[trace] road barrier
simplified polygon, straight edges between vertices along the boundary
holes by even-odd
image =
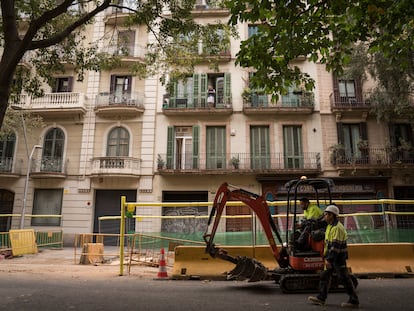
[[[11,230],[8,232],[0,232],[0,251],[6,252],[7,251],[12,251],[12,245],[10,236],[13,232],[16,237],[19,249],[15,255],[17,255],[17,253],[22,254],[28,250],[31,252],[33,247],[32,236],[32,232],[34,232],[35,244],[37,248],[63,248],[63,234],[62,230],[40,231],[33,231],[33,229],[22,229],[20,230]],[[23,251],[23,253],[19,252]]]
[[[349,255],[348,266],[353,274],[361,277],[384,276],[414,276],[414,243],[398,243],[394,244],[384,243],[376,244],[355,244],[349,245]],[[226,279],[226,273],[232,270],[235,266],[231,263],[221,259],[213,258],[205,252],[205,247],[197,246],[177,246],[175,249],[175,257],[173,269],[171,277],[177,279],[189,279],[193,278],[212,279]],[[277,267],[277,263],[272,254],[269,246],[222,246],[232,256],[245,256],[255,258],[261,262],[269,269],[273,269]]]

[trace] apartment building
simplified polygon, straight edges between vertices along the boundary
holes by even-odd
[[[308,62],[305,56],[294,63],[315,80],[316,86],[313,92],[292,88],[275,102],[267,94],[249,87],[249,79],[255,70],[235,66],[235,57],[241,41],[257,31],[257,26],[246,23],[237,25],[240,38],[222,37],[229,42],[227,49],[213,55],[202,42],[198,48],[207,61],[196,66],[193,74],[181,81],[169,81],[173,87],[167,88],[159,83],[158,76],[142,80],[130,74],[128,67],[142,60],[146,43],[153,40],[143,25],[125,29],[116,24],[128,15],[127,11],[110,9],[98,16],[93,25],[88,28],[91,39],[105,38],[100,45],[102,49],[122,56],[119,68],[97,72],[89,72],[82,83],[76,81],[73,69],[68,68],[65,74],[56,76],[56,85],[42,98],[21,97],[19,108],[42,115],[46,126],[29,135],[27,146],[22,133],[18,132],[1,142],[0,193],[2,214],[19,214],[24,205],[28,215],[54,214],[58,217],[26,217],[25,226],[42,230],[63,229],[66,241],[71,241],[75,233],[101,232],[106,233],[119,233],[119,220],[99,221],[99,216],[120,215],[120,195],[127,196],[127,201],[152,202],[212,202],[216,190],[223,181],[263,195],[270,201],[286,199],[286,182],[304,175],[311,177],[331,177],[334,181],[333,197],[346,199],[411,198],[414,188],[414,159],[412,127],[406,120],[396,120],[391,124],[378,123],[371,111],[368,96],[373,81],[356,81],[333,76],[322,65]],[[158,217],[129,220],[127,231],[132,232],[179,232],[188,234],[204,230],[205,220],[162,220]],[[136,214],[151,216],[207,215],[209,206],[191,207],[137,207]],[[200,0],[192,12],[198,23],[226,22],[229,17],[227,10]],[[227,220],[227,231],[252,230],[251,222]],[[1,217],[1,232],[19,226],[19,217]],[[249,214],[247,207],[233,207],[226,210],[229,215]],[[218,70],[211,70],[208,61],[212,56],[218,59]],[[28,174],[28,158],[33,161]]]

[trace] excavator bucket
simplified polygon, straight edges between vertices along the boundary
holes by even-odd
[[[254,282],[261,281],[267,279],[268,274],[267,268],[261,263],[253,258],[249,258],[244,256],[242,257],[237,257],[237,263],[235,268],[228,274],[227,279],[230,280],[243,280],[248,279],[249,282]]]

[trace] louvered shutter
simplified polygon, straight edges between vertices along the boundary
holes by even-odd
[[[175,134],[173,125],[168,127],[167,138],[167,169],[172,169],[174,168],[173,163],[174,165],[174,146]]]

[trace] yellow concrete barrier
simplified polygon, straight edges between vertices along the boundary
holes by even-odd
[[[181,278],[204,278],[225,279],[226,273],[232,270],[236,265],[218,258],[212,258],[209,254],[205,253],[205,247],[201,246],[177,246],[175,249],[175,256],[172,274],[172,278],[180,279]],[[259,259],[268,268],[272,269],[276,267],[277,263],[272,255],[270,248],[267,246],[259,246],[255,247],[247,246],[227,246],[223,248],[232,256],[245,256]]]
[[[380,243],[378,244],[353,244],[349,245],[349,256],[348,265],[353,273],[357,275],[374,275],[378,274],[407,275],[413,275],[414,267],[414,243],[402,243],[394,244]],[[177,246],[175,249],[175,256],[172,274],[172,278],[178,279],[199,278],[225,279],[226,273],[233,269],[235,265],[229,262],[219,259],[212,258],[209,254],[205,253],[205,247],[199,246]],[[273,269],[279,266],[273,256],[269,247],[264,245],[255,247],[247,246],[228,246],[222,247],[232,256],[245,256],[255,258],[263,264],[269,269]]]
[[[349,256],[348,265],[354,274],[392,274],[396,275],[411,274],[414,272],[414,243],[373,243],[371,244],[353,244],[349,245]]]

